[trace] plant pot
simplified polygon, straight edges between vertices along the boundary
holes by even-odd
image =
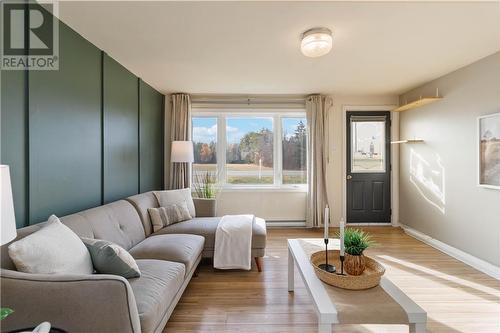
[[[345,259],[344,266],[345,270],[349,275],[353,275],[357,276],[362,274],[366,267],[365,258],[363,254],[359,255],[351,255],[346,253],[345,255]]]
[[[214,198],[193,198],[194,203],[195,201],[196,211],[196,217],[214,217],[216,216],[216,212],[217,200]]]

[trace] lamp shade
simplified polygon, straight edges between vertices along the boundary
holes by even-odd
[[[16,226],[12,193],[9,168],[7,165],[0,165],[0,202],[1,206],[0,218],[1,230],[0,241],[0,245],[6,244],[15,238],[17,234],[16,230]]]
[[[174,141],[172,142],[171,151],[171,162],[178,162],[180,163],[185,162],[187,163],[194,162],[193,148],[193,144],[192,141]]]

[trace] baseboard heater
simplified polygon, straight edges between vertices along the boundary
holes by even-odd
[[[304,227],[307,225],[306,224],[305,220],[266,220],[266,226],[271,227]]]

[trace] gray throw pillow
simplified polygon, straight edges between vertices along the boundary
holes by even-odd
[[[196,217],[195,205],[192,197],[190,188],[183,189],[174,190],[158,191],[153,192],[157,199],[160,207],[166,207],[169,205],[186,203],[190,214],[192,217]]]
[[[108,241],[104,240],[86,238],[82,238],[83,243],[85,244],[90,254],[94,268],[99,273],[117,275],[127,278],[133,278],[140,277],[141,273],[135,260],[127,251],[118,245]]]
[[[192,218],[186,202],[181,203],[168,205],[164,207],[154,208],[148,208],[148,212],[151,218],[152,223],[153,227],[153,231],[155,232],[169,225],[183,221],[188,220]]]

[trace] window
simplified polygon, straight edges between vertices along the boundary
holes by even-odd
[[[351,171],[360,173],[373,172],[385,172],[385,119],[371,121],[362,118],[358,119],[352,118],[351,125],[351,145],[352,149],[351,164]]]
[[[283,184],[307,184],[307,143],[306,122],[306,118],[291,118],[287,117],[282,119],[282,162],[283,176],[282,180]]]
[[[193,170],[193,174],[196,175],[201,173],[210,172],[217,174],[217,118],[213,117],[192,117],[192,136],[194,157]]]
[[[307,184],[307,129],[304,113],[295,111],[286,113],[282,111],[261,113],[253,112],[229,112],[225,111],[215,112],[205,111],[193,112],[192,121],[192,136],[194,151],[193,177],[200,173],[211,171],[216,174],[221,184],[227,187],[279,187],[283,186],[296,187],[301,187]],[[225,151],[225,155],[216,153]]]
[[[274,184],[273,151],[273,118],[243,117],[228,117],[226,120],[226,175],[227,183],[232,184]]]

